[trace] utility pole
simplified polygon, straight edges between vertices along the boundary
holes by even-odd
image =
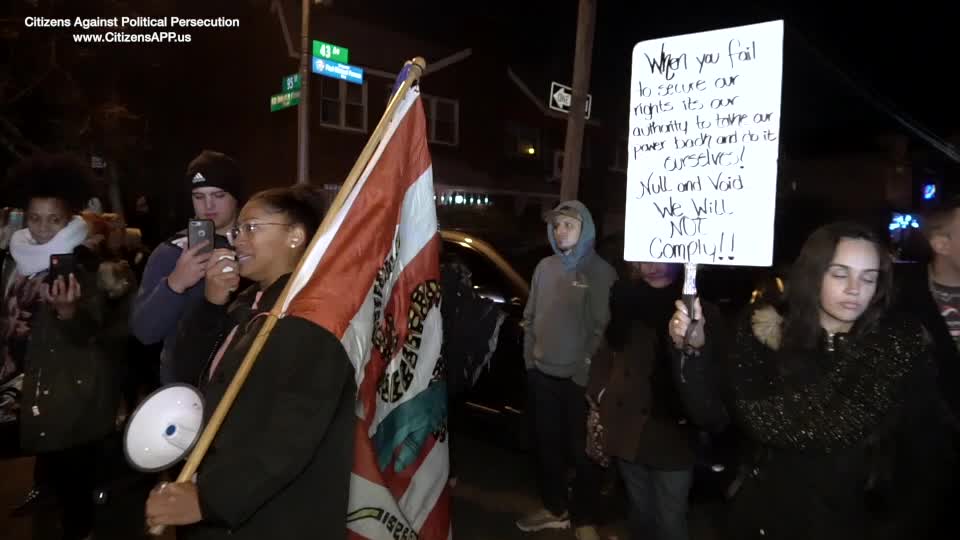
[[[311,69],[311,52],[309,35],[310,31],[310,16],[312,0],[302,0],[301,48],[300,53],[300,67],[299,71],[300,85],[300,95],[298,107],[298,165],[297,184],[309,184],[309,89]]]
[[[598,0],[579,0],[577,33],[573,75],[572,92],[564,150],[560,199],[564,201],[577,199],[581,157],[585,120],[585,109],[586,99],[589,89],[596,9]]]

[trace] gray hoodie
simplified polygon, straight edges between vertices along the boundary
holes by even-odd
[[[530,296],[524,311],[525,340],[524,345],[524,358],[527,369],[537,369],[550,376],[568,378],[582,386],[586,386],[590,359],[599,346],[610,318],[609,305],[610,288],[617,278],[615,270],[594,251],[596,229],[590,211],[580,201],[568,201],[562,205],[575,209],[582,219],[582,228],[579,242],[567,255],[558,250],[551,223],[547,225],[548,238],[556,254],[542,260],[536,268],[532,279]]]

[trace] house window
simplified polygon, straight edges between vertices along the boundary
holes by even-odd
[[[458,145],[459,139],[459,103],[455,100],[423,95],[424,107],[428,130],[428,137],[430,143],[454,146]]]
[[[506,146],[505,151],[508,156],[513,157],[521,157],[531,159],[539,159],[541,154],[540,141],[540,134],[537,129],[518,125],[509,125],[507,129]]]
[[[459,104],[457,100],[421,94],[428,132],[428,143],[455,146],[459,145]],[[389,103],[392,96],[393,86],[388,84],[385,103]]]
[[[320,97],[321,95],[320,122],[323,125],[347,130],[367,132],[367,84],[358,85],[322,76],[319,80]]]

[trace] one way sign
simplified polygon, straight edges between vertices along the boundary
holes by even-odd
[[[551,109],[565,113],[569,113],[572,97],[572,88],[556,82],[552,82],[550,91],[549,106]],[[586,119],[590,119],[592,99],[592,95],[588,94],[585,106],[585,113]]]

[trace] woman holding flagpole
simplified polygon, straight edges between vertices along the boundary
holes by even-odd
[[[726,538],[741,540],[849,540],[866,538],[868,530],[866,491],[871,473],[891,465],[882,459],[891,454],[876,449],[895,449],[899,459],[929,458],[927,466],[935,470],[937,456],[944,456],[945,429],[939,422],[936,382],[925,330],[919,323],[888,312],[893,264],[877,239],[865,226],[840,222],[819,228],[807,240],[787,282],[785,306],[780,311],[771,306],[752,309],[739,323],[726,344],[715,320],[705,320],[697,301],[693,328],[685,306],[680,301],[668,329],[681,354],[677,364],[679,387],[693,421],[715,429],[733,423],[745,437],[749,451],[739,477],[734,483]],[[904,479],[911,489],[920,489],[927,476]]]
[[[353,368],[339,340],[328,331],[303,319],[289,316],[278,322],[197,472],[196,482],[162,484],[152,491],[145,508],[148,526],[184,525],[181,535],[189,539],[253,539],[346,538],[347,499],[353,458],[355,382]],[[206,274],[205,303],[181,323],[182,361],[206,363],[200,386],[206,402],[205,413],[213,412],[324,217],[318,193],[305,187],[270,189],[254,196],[242,210],[231,237],[235,250],[215,250]],[[228,306],[229,293],[240,285],[240,276],[255,283]]]

